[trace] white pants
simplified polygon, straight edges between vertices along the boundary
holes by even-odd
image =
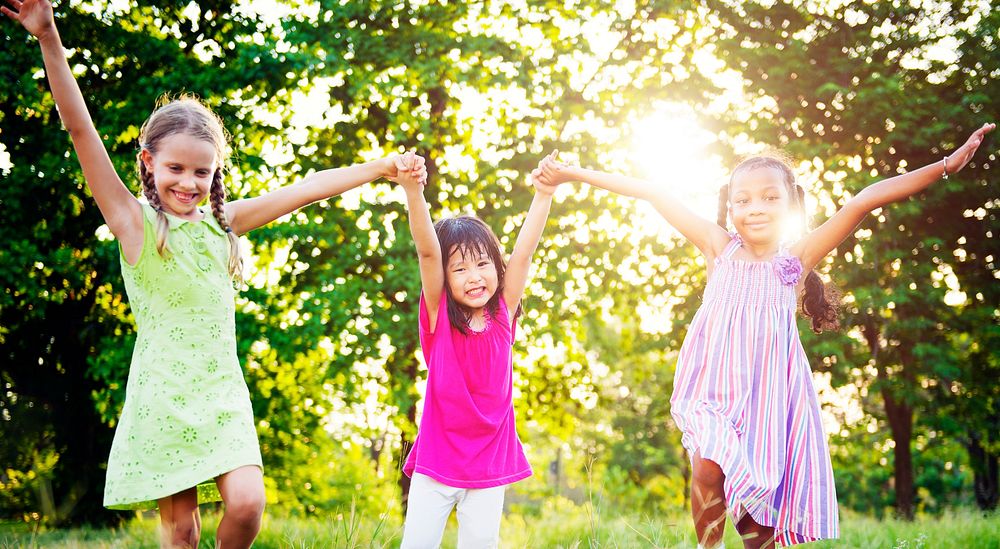
[[[506,486],[478,489],[466,489],[447,486],[423,474],[415,473],[412,478],[409,491],[408,506],[400,549],[434,549],[439,547],[451,509],[457,506],[457,518],[459,527],[457,545],[458,549],[473,549],[496,548],[499,542],[499,530]]]

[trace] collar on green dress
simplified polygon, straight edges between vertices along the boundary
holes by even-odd
[[[164,211],[167,218],[170,229],[175,229],[187,224],[192,224],[203,223],[216,233],[221,235],[225,235],[225,232],[218,223],[211,211],[198,208],[203,214],[203,219],[199,221],[193,221],[184,219]]]

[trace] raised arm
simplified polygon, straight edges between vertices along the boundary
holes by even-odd
[[[429,332],[435,332],[440,300],[445,284],[445,275],[442,263],[442,252],[429,212],[429,207],[423,195],[424,179],[405,173],[396,179],[405,192],[408,212],[408,221],[412,237],[414,241],[418,257],[422,289],[429,317]]]
[[[227,217],[236,234],[243,234],[266,224],[282,216],[314,202],[336,196],[361,185],[383,177],[393,180],[402,173],[412,169],[412,175],[420,179],[426,176],[422,158],[409,154],[405,156],[395,155],[378,160],[346,167],[320,171],[308,175],[299,182],[256,197],[229,202],[225,205]]]
[[[555,187],[542,182],[538,176],[533,175],[532,179],[535,187],[535,193],[505,270],[503,296],[509,312],[516,311],[527,284],[533,255],[538,245],[548,217]]]
[[[646,200],[650,202],[662,216],[686,238],[690,241],[711,261],[725,248],[729,241],[729,236],[724,229],[711,221],[698,216],[667,191],[643,180],[616,174],[611,174],[560,163],[554,160],[539,166],[543,183],[553,185],[573,181],[579,181],[622,195]]]
[[[982,142],[985,135],[995,128],[995,124],[985,124],[969,137],[965,144],[941,161],[923,167],[914,171],[877,182],[865,188],[850,200],[825,223],[806,235],[789,250],[800,259],[805,270],[810,270],[854,231],[860,222],[873,210],[916,194],[943,177],[960,171],[970,160]]]
[[[142,245],[143,234],[141,206],[116,173],[104,145],[91,119],[81,92],[68,64],[58,31],[55,25],[51,4],[46,0],[5,0],[10,7],[0,5],[0,11],[18,22],[39,41],[49,85],[61,119],[70,136],[88,186],[109,228],[122,245],[127,257],[137,257]]]

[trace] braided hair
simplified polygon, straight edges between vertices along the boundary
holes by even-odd
[[[213,175],[210,191],[210,200],[213,216],[226,233],[229,243],[229,274],[234,280],[241,281],[243,277],[243,261],[238,237],[234,233],[226,217],[224,207],[226,191],[222,181],[226,162],[228,158],[228,136],[219,117],[197,98],[189,95],[183,95],[173,99],[165,96],[160,99],[157,107],[140,129],[139,140],[141,149],[155,155],[163,139],[176,134],[186,134],[212,144],[215,148],[219,166]],[[156,248],[161,257],[167,257],[169,253],[168,239],[169,223],[156,189],[153,174],[147,169],[140,150],[137,156],[137,169],[144,196],[157,215],[156,228]]]

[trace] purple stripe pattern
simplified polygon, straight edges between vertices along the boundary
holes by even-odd
[[[796,327],[796,286],[783,279],[775,261],[744,261],[731,258],[743,243],[737,234],[716,261],[700,307],[691,324],[679,354],[670,411],[682,434],[682,442],[688,453],[716,462],[725,474],[724,489],[727,507],[735,521],[746,512],[759,524],[775,528],[776,542],[784,546],[838,537],[839,529],[837,502],[830,456],[811,373]],[[777,257],[786,262],[789,256],[780,251]]]

